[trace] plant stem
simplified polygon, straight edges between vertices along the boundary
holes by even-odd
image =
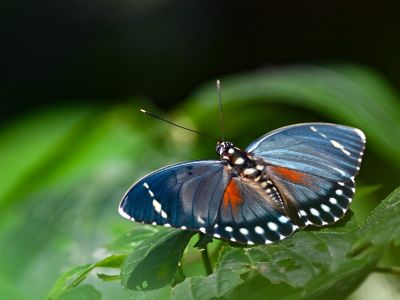
[[[207,275],[211,275],[213,271],[212,269],[211,262],[209,257],[207,245],[205,245],[204,249],[201,250],[202,257],[203,263],[204,266],[206,271]]]
[[[381,267],[377,266],[374,270],[375,272],[389,274],[396,275],[400,275],[400,267]]]

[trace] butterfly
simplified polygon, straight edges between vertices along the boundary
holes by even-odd
[[[236,147],[229,141],[217,142],[216,150],[220,160],[204,160],[184,162],[162,168],[149,174],[135,183],[124,196],[119,207],[119,213],[124,217],[133,221],[200,232],[215,238],[248,245],[273,243],[289,237],[298,230],[308,226],[323,226],[335,223],[346,214],[355,192],[355,177],[359,170],[365,147],[366,138],[363,132],[357,128],[327,123],[305,123],[284,127],[273,131],[255,140],[244,151]]]

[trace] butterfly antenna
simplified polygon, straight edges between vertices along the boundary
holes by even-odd
[[[223,120],[222,105],[221,88],[220,81],[221,80],[217,79],[216,84],[218,96],[219,106],[219,116],[220,122],[221,136],[221,140],[224,141],[224,135]]]
[[[211,139],[215,141],[217,141],[218,140],[209,135],[192,129],[176,124],[161,117],[147,111],[143,109],[140,109],[141,112],[147,115],[156,119],[160,120],[177,127],[188,131],[193,132]]]

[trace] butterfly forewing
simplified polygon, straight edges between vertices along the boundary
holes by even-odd
[[[186,229],[198,229],[212,227],[215,222],[218,213],[219,207],[226,185],[229,180],[231,175],[224,171],[224,167],[220,161],[213,161],[196,161],[178,164],[158,170],[143,178],[133,185],[123,198],[119,208],[121,215],[132,220],[149,224],[155,224],[169,226]]]

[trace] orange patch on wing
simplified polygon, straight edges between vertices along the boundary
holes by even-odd
[[[231,179],[228,184],[225,190],[223,197],[223,203],[224,207],[229,207],[229,204],[231,204],[232,209],[237,209],[235,208],[243,202],[243,201],[242,197],[241,197],[239,189],[236,183],[233,179]]]
[[[270,166],[272,167],[268,167],[272,170],[273,173],[277,174],[284,179],[291,182],[298,184],[308,184],[310,179],[309,175],[303,172],[298,171],[291,169],[286,168],[277,166]]]

